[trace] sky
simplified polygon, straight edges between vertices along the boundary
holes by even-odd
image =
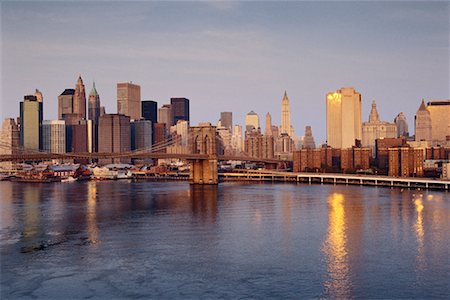
[[[281,102],[285,89],[290,99],[292,124],[297,135],[303,135],[305,126],[310,124],[317,144],[326,140],[326,93],[345,87],[354,87],[362,96],[362,119],[367,122],[372,100],[376,100],[381,120],[392,121],[400,111],[405,113],[412,134],[414,115],[422,100],[450,99],[449,26],[450,13],[448,1],[369,1],[365,2],[343,1],[237,2],[199,1],[195,2],[141,1],[81,1],[75,2],[51,1],[1,1],[1,7],[1,118],[18,117],[19,103],[25,94],[33,94],[37,87],[44,95],[44,119],[57,119],[57,98],[65,88],[74,88],[77,78],[81,74],[89,94],[94,80],[102,102],[108,113],[117,113],[116,83],[131,82],[141,85],[141,100],[156,100],[159,106],[169,103],[171,97],[185,97],[190,99],[191,125],[206,121],[216,124],[222,111],[233,111],[233,123],[244,125],[245,114],[253,110],[260,116],[261,126],[264,130],[265,113],[271,112],[273,124],[281,124]]]

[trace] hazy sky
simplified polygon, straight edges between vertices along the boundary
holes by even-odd
[[[169,102],[170,97],[188,97],[191,101],[191,123],[195,125],[201,121],[217,122],[221,111],[232,111],[234,123],[244,124],[245,114],[251,110],[258,112],[263,126],[266,112],[271,112],[274,125],[281,122],[281,100],[285,89],[290,97],[292,123],[297,135],[303,135],[305,125],[311,125],[316,142],[324,142],[326,133],[325,94],[345,86],[354,86],[363,96],[363,121],[367,120],[372,99],[376,99],[381,119],[391,121],[401,111],[405,112],[412,133],[414,115],[422,99],[449,99],[449,39],[449,1],[430,2],[257,2],[127,2],[37,2],[7,1],[1,3],[1,117],[16,117],[19,113],[19,103],[25,94],[32,94],[38,87],[44,94],[44,119],[57,119],[57,96],[66,88],[74,88],[78,74],[82,75],[88,94],[94,79],[102,102],[109,114],[116,112],[116,83],[130,81],[141,85],[142,100],[155,99],[160,106]]]

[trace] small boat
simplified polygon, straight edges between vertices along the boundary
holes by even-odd
[[[61,179],[61,182],[71,182],[78,181],[76,180],[78,179],[71,176],[66,177],[68,178]]]

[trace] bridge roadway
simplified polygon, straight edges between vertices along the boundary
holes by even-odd
[[[257,158],[242,156],[231,156],[217,155],[217,156],[205,154],[183,154],[173,153],[151,152],[129,151],[131,152],[115,153],[75,153],[71,152],[62,154],[42,152],[30,153],[21,153],[10,155],[0,155],[0,162],[5,162],[10,161],[14,162],[33,161],[59,159],[101,159],[124,158],[170,159],[193,160],[197,160],[216,159],[222,161],[226,161],[230,160],[241,161],[260,162],[274,164],[287,161],[282,160],[261,158]]]
[[[270,181],[295,182],[300,183],[343,184],[375,186],[397,187],[418,188],[431,189],[450,190],[450,180],[445,180],[410,177],[399,177],[379,176],[329,173],[295,173],[274,171],[256,170],[244,170],[240,172],[223,173],[219,175],[225,180],[258,181]]]

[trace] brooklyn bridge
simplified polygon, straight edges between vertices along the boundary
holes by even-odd
[[[280,163],[284,163],[287,161],[270,158],[253,157],[242,155],[225,155],[222,141],[216,130],[215,126],[204,126],[194,126],[189,128],[189,134],[187,147],[182,150],[177,151],[178,148],[174,147],[175,151],[166,151],[172,146],[178,145],[179,139],[172,139],[148,148],[131,151],[115,152],[78,152],[54,153],[43,151],[33,151],[21,149],[10,154],[4,154],[0,155],[0,162],[23,162],[38,161],[61,160],[81,160],[92,161],[130,159],[179,159],[189,162],[190,166],[190,182],[194,184],[218,184],[218,161],[243,161],[264,163],[267,166],[274,168]]]

